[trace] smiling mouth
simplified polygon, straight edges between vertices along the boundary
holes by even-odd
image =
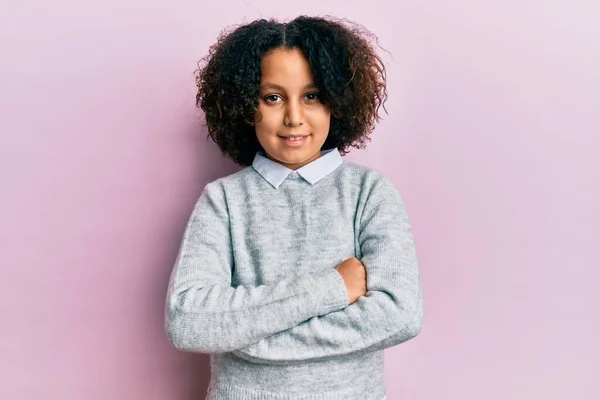
[[[301,141],[305,139],[308,135],[306,136],[293,136],[285,137],[281,136],[279,137],[285,140],[294,141]]]
[[[307,135],[290,135],[286,136],[282,135],[277,135],[278,137],[282,139],[284,143],[288,146],[295,147],[299,147],[303,145],[306,141],[306,139],[311,135],[309,134]]]
[[[288,139],[300,139],[310,136],[308,135],[277,135],[281,138]]]

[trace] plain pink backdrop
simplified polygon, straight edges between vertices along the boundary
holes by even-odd
[[[405,1],[373,0],[366,2],[308,0],[301,2],[222,0],[217,2],[128,0],[80,1],[4,0],[0,10],[0,186],[0,399],[90,400],[105,399],[183,400],[204,399],[209,373],[208,356],[179,353],[167,343],[162,322],[166,284],[189,213],[206,182],[236,170],[205,137],[194,102],[193,70],[223,26],[260,17],[334,13],[361,22],[379,35],[389,76],[389,114],[380,124],[367,151],[352,152],[347,159],[378,168],[392,177],[405,198],[417,242],[424,284],[426,314],[423,332],[414,340],[385,351],[388,400],[599,399],[600,258],[598,252],[600,237],[600,24],[599,1]]]

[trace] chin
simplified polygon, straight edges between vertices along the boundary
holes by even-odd
[[[286,155],[285,153],[281,154],[281,153],[275,158],[281,162],[288,164],[296,164],[301,163],[305,161],[311,157],[311,156],[307,154],[305,155]]]
[[[295,146],[283,143],[282,143],[279,136],[275,142],[269,140],[263,148],[268,157],[281,164],[292,165],[305,164],[313,160],[314,157],[319,153],[322,143],[315,141],[312,133],[308,138],[307,142]]]
[[[280,152],[277,158],[280,162],[287,164],[301,164],[305,163],[318,153],[319,149],[309,151],[305,150],[305,151],[294,152],[286,151]]]

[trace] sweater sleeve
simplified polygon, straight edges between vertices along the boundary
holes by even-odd
[[[245,347],[278,332],[291,328],[312,317],[343,309],[349,302],[347,293],[342,276],[333,268],[322,270],[308,274],[292,276],[271,285],[231,287],[233,261],[227,204],[222,184],[217,181],[208,184],[195,205],[186,227],[169,281],[165,309],[165,327],[168,339],[176,348],[186,351],[208,353],[227,352]]]
[[[403,201],[392,182],[386,176],[382,176],[373,186],[362,212],[358,237],[362,262],[367,272],[367,294],[342,310],[337,310],[325,315],[313,317],[290,329],[277,333],[247,347],[233,352],[238,356],[257,363],[279,364],[316,359],[326,359],[349,354],[370,352],[394,346],[415,337],[421,331],[424,312],[421,281],[413,238]]]

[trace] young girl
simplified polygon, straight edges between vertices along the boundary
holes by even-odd
[[[169,283],[166,310],[166,332],[176,349],[211,354],[211,379],[207,399],[242,400],[379,400],[385,397],[383,350],[413,338],[421,330],[423,315],[422,291],[414,244],[403,201],[391,180],[373,169],[341,160],[350,147],[363,148],[378,118],[378,110],[387,97],[384,66],[371,45],[372,35],[362,27],[335,19],[300,17],[286,24],[263,18],[223,34],[211,48],[197,77],[197,103],[205,113],[209,134],[224,153],[245,169],[207,184],[189,219]]]

